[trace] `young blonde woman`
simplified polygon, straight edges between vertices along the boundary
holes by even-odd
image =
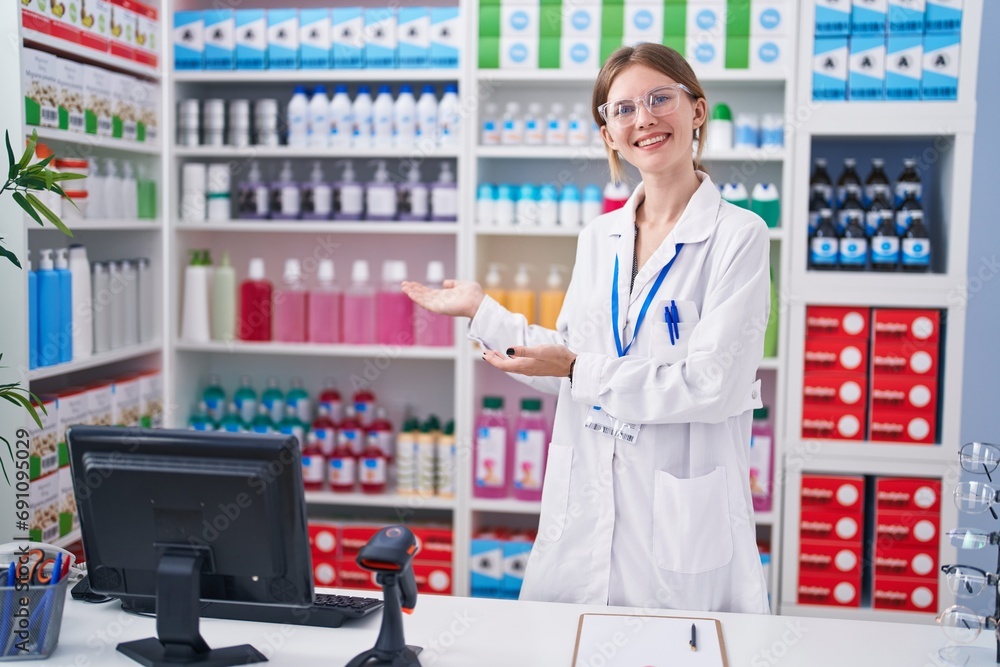
[[[416,303],[433,311],[471,318],[469,336],[483,343],[485,361],[542,391],[559,395],[545,475],[538,536],[528,562],[521,599],[713,611],[768,612],[768,596],[756,545],[747,460],[753,409],[762,405],[757,370],[769,306],[769,235],[758,216],[723,201],[715,184],[698,166],[706,135],[707,99],[684,57],[660,44],[623,47],[610,56],[598,76],[593,93],[593,112],[607,146],[612,178],[622,178],[621,158],[638,168],[642,180],[623,209],[597,217],[581,232],[573,274],[556,330],[543,329],[504,309],[472,282],[450,281],[440,291],[412,282],[403,287]]]

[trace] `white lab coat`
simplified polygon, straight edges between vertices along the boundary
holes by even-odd
[[[545,474],[538,535],[527,564],[521,599],[673,609],[768,613],[768,597],[756,543],[747,461],[753,409],[761,406],[759,381],[755,380],[769,308],[769,233],[757,215],[724,201],[708,175],[697,171],[701,183],[672,232],[639,271],[631,295],[629,289],[633,259],[635,210],[645,194],[641,183],[623,208],[599,217],[581,231],[573,274],[555,331],[531,325],[487,296],[471,323],[469,335],[492,350],[559,342],[578,354],[572,387],[568,379],[514,377],[544,392],[559,394]],[[655,296],[634,344],[626,357],[618,358],[611,326],[611,286],[616,253],[619,261],[619,329],[628,343],[642,305],[661,268],[674,257],[677,242],[685,246]],[[595,404],[617,419],[642,424],[638,440],[630,444],[584,427],[586,417]],[[679,342],[671,346],[663,308],[676,300],[681,321]]]

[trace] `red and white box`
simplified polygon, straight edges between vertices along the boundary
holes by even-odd
[[[879,512],[885,510],[922,511],[936,514],[940,511],[941,480],[932,478],[888,477],[879,477],[876,481],[876,505]]]
[[[886,340],[906,341],[922,345],[939,342],[940,336],[940,310],[914,309],[894,309],[876,308],[873,312],[873,337],[875,341]]]
[[[939,357],[939,349],[937,343],[933,343],[926,345],[918,345],[907,341],[877,340],[873,345],[871,360],[872,376],[885,375],[894,375],[936,379],[938,375]]]
[[[451,595],[453,578],[452,573],[452,564],[448,562],[436,562],[414,561],[412,565],[418,593],[423,594],[432,594]]]
[[[806,306],[806,339],[846,337],[868,341],[869,335],[871,313],[870,308],[828,306]]]
[[[308,529],[309,541],[314,560],[318,557],[325,557],[335,559],[340,556],[340,535],[341,529],[338,524],[330,522],[309,522]]]
[[[875,541],[876,549],[916,547],[914,548],[928,548],[936,545],[939,538],[939,532],[940,518],[938,513],[934,513],[900,510],[881,510],[876,511]]]
[[[359,566],[354,559],[341,559],[336,562],[335,566],[338,586],[345,588],[368,590],[379,589],[376,579],[376,573],[365,569]]]
[[[936,611],[938,587],[936,579],[880,576],[876,575],[873,581],[872,602],[873,608],[879,609],[924,612]]]
[[[891,409],[921,411],[936,411],[938,403],[937,377],[915,377],[907,375],[902,375],[882,373],[875,373],[872,377],[870,406]]]
[[[813,511],[817,510],[838,512],[839,514],[859,517],[863,516],[865,479],[860,476],[843,476],[831,475],[803,474],[801,478],[800,504],[803,510]]]
[[[807,338],[805,342],[804,361],[804,368],[806,372],[817,371],[843,371],[863,374],[867,372],[868,348],[867,341],[859,339],[842,338],[831,338],[811,339]]]
[[[312,563],[313,567],[313,576],[314,586],[319,587],[337,587],[341,586],[337,571],[336,561],[332,559],[316,559],[315,556]]]
[[[367,524],[344,524],[341,527],[340,537],[341,553],[342,558],[352,558],[357,555],[360,550],[383,526]]]
[[[808,371],[804,373],[803,384],[803,404],[828,405],[847,407],[864,407],[867,403],[867,389],[868,379],[866,373],[853,373],[829,371]]]
[[[897,410],[873,407],[869,427],[871,441],[934,445],[936,441],[936,415],[934,411],[917,411]]]
[[[837,440],[861,441],[865,440],[866,412],[865,406],[853,407],[810,405],[803,405],[802,430],[802,437],[806,439],[811,438]]]
[[[812,511],[802,510],[800,520],[800,539],[805,540],[824,540],[842,544],[860,544],[862,539],[862,521],[860,517],[846,515],[842,512],[836,511]]]
[[[937,581],[938,567],[937,544],[924,548],[912,548],[898,547],[894,545],[876,546],[873,567],[874,572],[876,577],[881,576],[918,578],[929,578]]]
[[[811,540],[801,540],[799,550],[799,572],[827,574],[852,574],[861,577],[862,544],[843,544],[834,542]]]
[[[800,572],[797,592],[798,603],[830,606],[851,607],[860,607],[861,595],[860,577],[855,575],[825,575]]]
[[[440,562],[452,563],[453,557],[453,532],[451,528],[430,526],[409,526],[416,539],[419,548],[415,558],[421,561]]]

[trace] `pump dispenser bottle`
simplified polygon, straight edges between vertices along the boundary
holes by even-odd
[[[247,341],[271,341],[272,317],[272,283],[265,278],[265,267],[263,258],[255,258],[250,260],[247,280],[243,281],[240,287],[240,302],[239,306],[240,320],[238,334],[239,339]]]
[[[330,220],[332,209],[332,189],[325,179],[325,175],[320,161],[316,160],[313,165],[309,182],[302,192],[302,218],[308,220]]]
[[[231,341],[234,336],[234,330],[236,318],[236,309],[235,296],[236,284],[235,271],[231,265],[228,252],[223,252],[219,266],[215,268],[212,279],[212,339],[219,341]]]
[[[342,160],[337,163],[345,165],[340,180],[335,184],[333,195],[333,219],[338,220],[361,220],[364,216],[364,188],[357,181],[351,160]]]
[[[397,206],[399,213],[399,219],[403,221],[426,221],[429,215],[429,194],[428,187],[421,180],[421,173],[418,165],[412,164],[407,173],[407,182],[398,186],[397,193]]]
[[[502,264],[496,263],[490,263],[488,269],[484,282],[484,294],[494,299],[500,305],[506,308],[508,305],[508,291],[502,288],[502,280],[500,272],[500,268],[505,268]]]
[[[564,301],[566,292],[563,282],[562,273],[564,267],[554,264],[550,268],[547,280],[547,289],[540,294],[539,315],[539,325],[549,329],[555,329],[557,319]]]
[[[275,219],[282,219],[287,220],[298,219],[301,213],[300,191],[299,186],[293,179],[292,165],[291,160],[285,160],[281,172],[279,180],[272,185],[271,192],[271,217]]]
[[[247,179],[239,184],[237,196],[237,216],[242,219],[266,219],[269,214],[269,197],[267,185],[262,181],[261,172],[258,164],[255,160],[251,165]]]
[[[407,277],[406,262],[396,260],[387,260],[383,266],[383,284],[376,298],[376,314],[377,342],[386,345],[414,345],[413,326],[413,301],[402,291],[401,284]]]
[[[367,220],[376,220],[387,221],[396,219],[396,187],[390,182],[385,160],[375,160],[376,170],[373,180],[368,186],[366,195]]]
[[[515,288],[508,293],[508,301],[507,308],[512,312],[524,315],[529,325],[534,324],[536,320],[535,309],[535,293],[529,288],[530,280],[527,264],[520,264],[514,279]]]
[[[442,163],[438,181],[430,186],[432,220],[444,222],[457,222],[458,204],[457,192],[454,175],[448,162]]]

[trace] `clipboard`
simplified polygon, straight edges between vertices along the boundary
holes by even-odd
[[[580,614],[572,667],[591,667],[598,665],[609,667],[729,667],[720,620],[711,618],[643,615],[599,614]],[[692,623],[697,627],[697,651],[691,651],[689,644]]]

